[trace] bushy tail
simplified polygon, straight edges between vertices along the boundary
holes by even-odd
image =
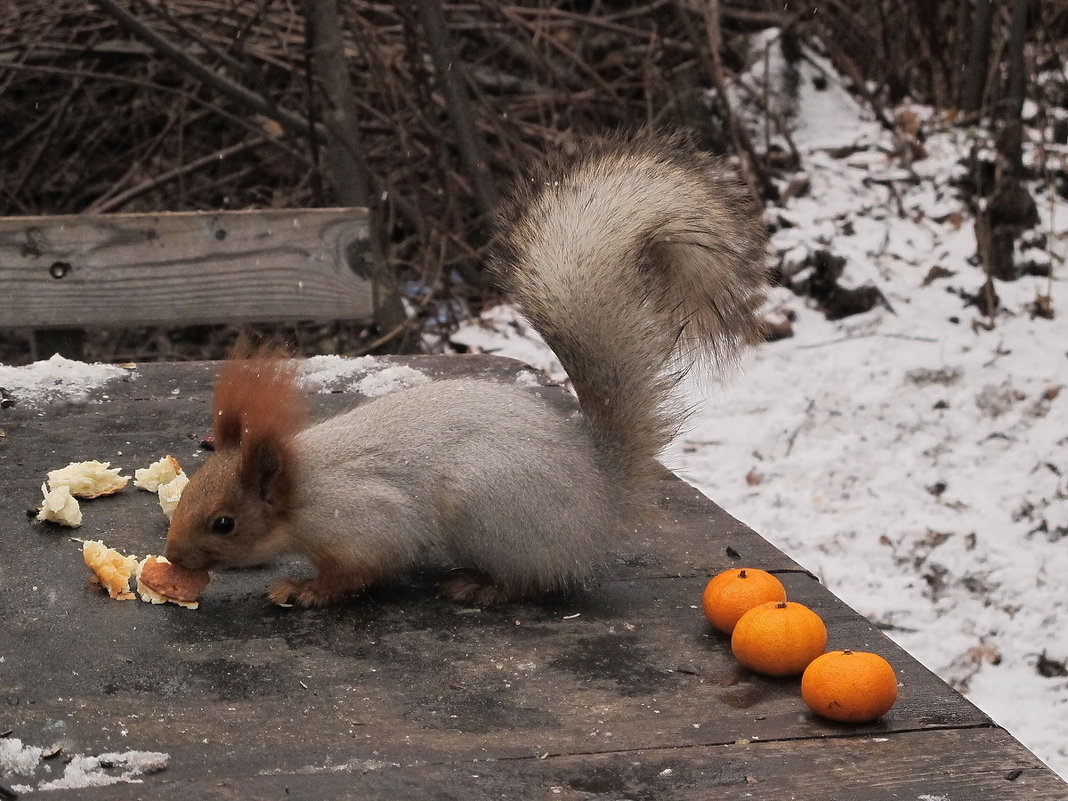
[[[559,357],[575,387],[598,448],[624,480],[648,477],[655,457],[677,434],[683,414],[670,398],[681,371],[695,359],[707,358],[717,365],[730,358],[742,344],[757,340],[760,326],[755,312],[765,285],[765,232],[756,202],[731,169],[677,137],[645,137],[634,141],[601,143],[578,159],[557,159],[520,188],[504,219],[500,250],[493,263],[504,289]]]

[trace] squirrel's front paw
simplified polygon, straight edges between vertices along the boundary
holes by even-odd
[[[268,591],[268,597],[274,603],[281,606],[299,605],[304,607],[308,607],[326,604],[330,602],[331,598],[320,593],[315,586],[315,581],[306,581],[300,582],[289,579],[283,579],[272,585]]]
[[[309,581],[295,581],[291,579],[283,579],[272,585],[268,591],[268,596],[273,603],[284,606],[297,605],[304,607],[322,606],[336,602],[361,591],[366,585],[358,576],[328,572],[322,573]]]

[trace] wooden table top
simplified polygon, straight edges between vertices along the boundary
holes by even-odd
[[[310,610],[273,607],[262,594],[268,582],[292,565],[216,574],[197,610],[112,600],[88,583],[76,535],[140,555],[162,552],[165,522],[154,495],[129,487],[114,496],[83,503],[84,523],[77,531],[31,521],[46,472],[76,460],[99,459],[131,471],[170,453],[195,470],[199,439],[210,426],[210,386],[216,364],[143,364],[79,402],[17,403],[0,413],[0,735],[0,767],[5,748],[42,747],[46,752],[1,780],[8,787],[38,789],[90,758],[108,754],[96,775],[119,775],[129,751],[164,753],[167,767],[109,787],[51,791],[43,798],[128,799],[648,799],[1067,799],[1068,786],[1013,738],[824,588],[812,575],[689,486],[665,473],[661,520],[623,546],[598,584],[568,598],[482,609],[460,607],[436,597],[434,573],[414,575],[336,607]],[[793,599],[814,608],[827,622],[830,647],[876,651],[891,660],[901,681],[898,703],[882,720],[861,727],[832,724],[809,715],[799,695],[799,681],[763,678],[737,666],[725,637],[709,629],[698,604],[707,577],[727,567],[749,565],[775,571]],[[512,381],[522,366],[490,356],[395,359],[433,376],[481,375]],[[358,393],[317,394],[314,403],[319,416],[362,401]],[[573,401],[557,388],[531,388],[567,408]]]

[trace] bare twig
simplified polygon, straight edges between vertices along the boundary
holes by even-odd
[[[960,100],[960,107],[967,112],[977,112],[982,108],[987,82],[988,69],[991,62],[992,25],[994,12],[994,0],[975,0],[967,67],[964,71],[965,79]]]
[[[76,80],[72,84],[62,102],[57,106],[49,117],[49,123],[42,136],[37,138],[37,147],[33,157],[22,165],[22,173],[15,185],[14,194],[19,195],[29,177],[34,174],[41,159],[48,148],[49,141],[55,134],[60,122],[66,114],[74,97],[81,86],[81,80]]]
[[[160,53],[173,61],[201,81],[235,102],[249,109],[274,119],[280,124],[294,132],[303,135],[307,135],[307,123],[301,116],[277,107],[262,96],[212,70],[165,37],[143,23],[114,0],[93,0],[101,8],[134,35],[151,45]]]
[[[440,0],[415,0],[439,87],[444,95],[450,120],[455,133],[461,161],[481,215],[488,215],[494,210],[496,203],[483,143],[475,125],[467,92],[463,62],[456,57],[442,9]]]
[[[743,174],[754,197],[761,202],[770,186],[770,182],[752,144],[747,131],[732,107],[721,58],[722,38],[720,24],[720,9],[719,0],[709,0],[704,9],[704,13],[708,43],[708,64],[710,75],[726,113],[731,136],[742,165]]]
[[[370,245],[367,256],[370,269],[374,277],[374,320],[381,329],[388,329],[398,334],[405,330],[405,316],[398,290],[398,283],[388,266],[385,247],[386,236],[381,224],[381,204],[373,198],[374,184],[365,159],[366,150],[361,137],[355,95],[344,50],[340,15],[336,0],[303,0],[309,28],[309,39],[319,80],[323,88],[327,104],[324,115],[328,135],[327,148],[331,182],[338,198],[347,205],[360,205],[368,208],[370,215]]]
[[[104,198],[90,205],[85,209],[86,213],[101,213],[110,212],[120,208],[131,200],[143,194],[160,188],[168,183],[211,164],[215,164],[222,160],[263,144],[267,138],[260,138],[241,142],[211,153],[145,180],[109,198]]]
[[[350,78],[344,49],[336,0],[304,0],[314,67],[325,96],[326,104],[323,117],[327,131],[329,170],[329,177],[338,198],[345,205],[370,206],[372,189],[371,179],[363,159],[365,151],[359,132],[359,121],[354,100],[355,94]]]

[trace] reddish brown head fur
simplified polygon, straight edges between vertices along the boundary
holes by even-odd
[[[257,483],[268,473],[273,484],[272,488],[279,500],[286,500],[292,488],[296,457],[292,442],[295,435],[305,426],[306,401],[297,384],[297,370],[286,349],[274,344],[253,347],[242,339],[222,368],[216,384],[214,396],[214,427],[215,447],[221,451],[240,449],[242,483]]]
[[[306,408],[304,397],[297,387],[295,367],[286,350],[279,345],[251,346],[242,340],[224,364],[217,381],[214,396],[214,430],[216,446],[220,448],[238,447],[247,438],[289,439],[304,426]]]

